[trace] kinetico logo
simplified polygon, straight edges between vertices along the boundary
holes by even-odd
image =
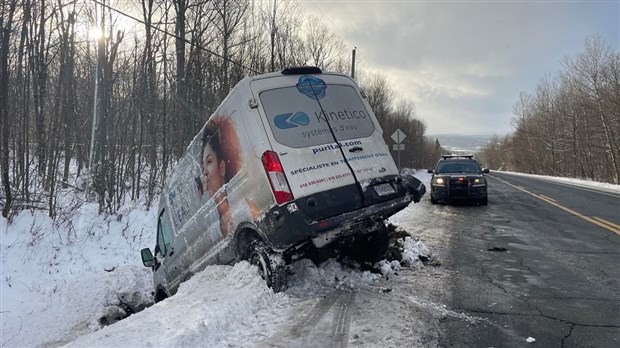
[[[298,112],[294,113],[288,113],[277,115],[274,119],[274,123],[277,128],[283,129],[296,128],[294,127],[304,126],[308,125],[310,121],[309,116],[303,112]]]
[[[327,87],[325,83],[322,79],[316,77],[310,76],[301,76],[298,81],[296,86],[300,93],[301,93],[312,99],[320,100],[325,96]]]

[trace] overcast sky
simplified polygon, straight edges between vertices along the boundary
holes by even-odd
[[[383,74],[388,78],[397,99],[408,98],[415,103],[418,115],[428,125],[428,134],[463,133],[505,134],[511,132],[512,108],[520,91],[532,92],[539,80],[547,74],[557,75],[561,68],[560,60],[567,55],[573,56],[583,51],[585,38],[598,34],[617,52],[620,46],[620,1],[354,1],[301,1],[307,15],[317,16],[350,47],[357,46],[357,62],[363,67]]]

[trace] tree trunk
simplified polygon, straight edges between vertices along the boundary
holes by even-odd
[[[0,29],[2,33],[0,37],[0,122],[2,130],[0,134],[1,139],[0,144],[1,148],[0,153],[0,168],[5,196],[5,203],[1,213],[3,217],[8,218],[12,203],[12,196],[9,172],[9,157],[10,153],[9,146],[9,125],[8,100],[9,78],[8,60],[10,41],[10,37],[12,29],[13,17],[17,1],[12,1],[9,5],[9,10],[6,17],[0,19]]]
[[[39,173],[43,181],[44,181],[47,158],[47,148],[45,118],[46,110],[47,88],[48,71],[46,59],[46,34],[45,30],[46,22],[46,7],[45,0],[40,0],[40,9],[38,28],[34,42],[33,52],[30,58],[34,60],[32,65],[33,73],[33,91],[36,120],[36,155],[38,162]]]

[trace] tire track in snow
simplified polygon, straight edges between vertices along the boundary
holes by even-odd
[[[357,290],[336,290],[322,299],[299,321],[293,325],[290,329],[275,337],[273,341],[267,342],[260,346],[275,347],[305,347],[314,346],[337,347],[346,347],[349,339],[349,331],[351,320],[349,309],[354,301]]]
[[[357,293],[356,289],[355,291],[348,291],[343,293],[339,296],[338,307],[338,312],[336,324],[333,328],[332,335],[334,338],[335,347],[346,347],[348,342],[350,324],[351,318],[349,310],[350,306],[354,301]]]

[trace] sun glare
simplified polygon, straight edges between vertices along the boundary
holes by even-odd
[[[94,40],[99,40],[101,37],[102,39],[103,34],[100,27],[91,27],[89,30],[89,39]]]

